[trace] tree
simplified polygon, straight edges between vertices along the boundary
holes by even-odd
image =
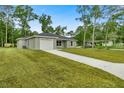
[[[81,30],[83,30],[83,27],[82,26],[78,26],[75,32],[75,38],[77,41],[78,45],[81,45],[82,47],[83,43],[82,45],[83,41],[84,37],[83,39],[84,33],[82,32],[85,32]]]
[[[112,14],[112,19],[111,17],[112,25],[114,30],[113,31],[115,32],[114,36],[116,36],[112,38],[114,38],[114,45],[116,43],[115,40],[116,40],[118,36],[116,35],[118,35],[117,32],[119,32],[120,28],[119,26],[123,25],[124,27],[124,7],[120,6],[112,6],[116,8],[113,9],[115,9]],[[123,33],[122,32],[122,34],[123,34]]]
[[[1,11],[0,14],[0,38],[2,48],[4,45],[4,30],[5,22],[4,24],[5,17],[5,13]]]
[[[78,26],[74,34],[75,34],[74,37],[77,41],[78,45],[82,46],[83,45],[84,37],[84,30],[83,32],[84,28],[83,30],[84,27],[80,26]],[[92,27],[91,25],[87,27],[89,28],[86,30],[88,30],[86,34],[86,38],[85,36],[86,40],[90,40],[91,39],[91,35]],[[86,46],[86,45],[85,44],[85,46]]]
[[[32,33],[29,35],[33,36],[31,35],[36,35],[40,34],[36,31],[32,31],[34,32],[30,32]]]
[[[48,30],[50,24],[51,26],[52,23],[51,16],[44,14],[42,14],[39,18],[39,23],[41,23],[41,31],[45,32],[49,32],[49,28]]]
[[[86,5],[82,5],[84,6],[79,6],[77,7],[77,11],[80,15],[80,17],[75,19],[78,20],[81,22],[82,22],[83,26],[82,31],[84,31],[84,33],[83,36],[84,34],[83,39],[83,48],[85,48],[85,44],[86,40],[85,42],[86,38],[86,33],[88,30],[87,31],[88,27],[88,26],[90,23],[90,6]]]
[[[116,42],[124,43],[124,24],[122,24],[119,26],[119,30],[117,32],[117,37]]]
[[[18,20],[16,21],[19,21],[19,25],[21,26],[22,30],[22,36],[27,36],[27,32],[28,33],[30,29],[29,22],[33,20],[38,19],[38,16],[33,12],[33,8],[27,5],[26,6],[22,5],[18,5],[18,7],[17,5],[14,13],[14,17]]]
[[[68,28],[66,26],[62,27],[60,25],[55,28],[55,32],[54,33],[58,35],[64,35],[65,34],[65,30]]]
[[[55,31],[53,27],[52,26],[48,26],[47,31],[50,33],[54,33]]]
[[[66,33],[67,35],[72,37],[73,35],[74,37],[74,31],[72,30]]]
[[[92,48],[96,47],[95,46],[95,42],[94,44],[95,38],[95,33],[96,23],[98,19],[102,16],[102,13],[100,7],[101,6],[95,5],[93,6],[92,7],[91,14],[93,26],[92,39]]]
[[[21,37],[21,29],[17,28],[14,28],[13,35],[13,42],[16,47],[16,39]]]
[[[119,26],[118,28],[119,25],[117,24],[121,24],[120,21],[120,20],[124,20],[122,18],[124,15],[123,8],[119,6],[104,6],[104,12],[103,10],[104,18],[106,18],[106,22],[104,24],[105,38],[105,45],[107,48],[107,42],[109,38],[110,40],[110,36],[108,35],[111,35],[111,39],[112,37],[114,41],[115,41],[117,37],[117,33],[119,29],[118,30]]]
[[[102,28],[103,24],[96,24],[95,33],[95,40],[104,40],[104,39],[103,26]],[[92,26],[92,28],[93,28],[93,27]],[[91,33],[92,35],[92,32]]]
[[[9,5],[2,5],[1,7],[6,16],[5,17],[6,21],[5,19],[6,29],[6,38],[5,42],[7,45],[7,43],[8,35],[7,37],[8,31],[8,26],[9,22],[8,24],[9,20],[9,17],[10,19],[12,12],[13,14],[13,6]]]

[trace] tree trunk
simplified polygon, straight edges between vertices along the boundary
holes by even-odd
[[[1,36],[1,47],[3,47],[3,38]]]
[[[3,32],[1,30],[1,47],[5,46],[4,45],[3,36]]]
[[[25,26],[23,24],[22,29],[22,36],[25,37],[26,37]]]
[[[83,48],[87,47],[86,46],[86,43],[85,45],[86,41],[86,30],[87,32],[86,28],[86,26],[84,30],[83,41]]]
[[[1,40],[0,39],[1,43],[0,47],[2,47],[2,37],[0,38]]]
[[[95,46],[94,42],[95,40],[95,28],[96,24],[95,26],[96,22],[96,19],[94,19],[94,24],[92,36],[92,48],[96,47]]]
[[[14,44],[13,34],[14,30],[14,28],[12,28],[12,29],[12,40],[11,44],[12,42],[12,48]]]
[[[84,31],[84,35],[83,42],[83,48],[87,47],[86,46],[85,44],[86,40],[86,31]]]
[[[26,38],[26,33],[25,26],[24,27],[24,35]]]
[[[7,31],[8,27],[7,29],[8,22],[8,18],[7,17],[6,28],[6,39],[5,43],[7,44]]]
[[[107,49],[107,45],[108,37],[108,30],[106,30],[105,41],[105,46]]]

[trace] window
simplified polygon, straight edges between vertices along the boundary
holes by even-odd
[[[61,46],[62,41],[61,43],[60,39],[58,42],[57,40],[57,46]]]
[[[73,41],[71,41],[71,46],[73,46]]]

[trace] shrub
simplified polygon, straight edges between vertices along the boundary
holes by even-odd
[[[98,45],[97,44],[96,48],[101,49],[106,48],[104,46]]]

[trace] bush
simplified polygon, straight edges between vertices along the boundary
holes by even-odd
[[[106,48],[104,46],[98,45],[100,46],[96,46],[96,48],[101,49]]]
[[[108,46],[104,48],[108,50],[113,48],[115,46]]]
[[[111,48],[109,47],[104,48],[107,50],[108,50]]]

